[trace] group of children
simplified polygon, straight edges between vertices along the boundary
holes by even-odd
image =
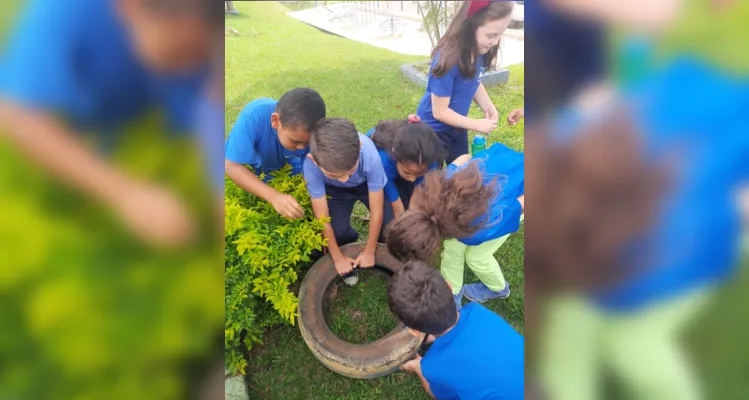
[[[295,88],[277,100],[261,99],[251,102],[240,114],[226,141],[226,173],[238,186],[271,203],[281,216],[300,219],[305,213],[294,197],[277,192],[257,177],[290,164],[294,174],[304,174],[315,218],[331,217],[323,232],[335,269],[348,286],[358,283],[358,269],[374,267],[377,242],[386,242],[391,253],[406,264],[393,275],[387,294],[392,312],[414,333],[426,332],[431,346],[425,356],[407,362],[402,368],[417,373],[427,391],[438,398],[503,399],[523,399],[524,382],[523,339],[505,320],[477,303],[462,306],[463,296],[478,302],[510,296],[510,288],[494,255],[510,233],[519,229],[524,207],[524,155],[498,143],[472,156],[468,154],[468,129],[488,134],[498,127],[499,116],[480,80],[481,70],[490,68],[496,58],[500,39],[509,22],[513,2],[473,2],[464,3],[433,55],[427,89],[416,114],[402,120],[382,121],[363,135],[352,122],[344,118],[326,118],[326,106],[320,95],[311,88]],[[369,233],[365,247],[355,260],[344,255],[339,247],[357,241],[359,236],[349,223],[355,202],[360,201],[370,210]],[[478,275],[479,283],[462,285],[465,263]],[[472,100],[484,111],[484,119],[473,119],[467,117]],[[444,241],[440,273],[431,266]],[[522,108],[508,115],[510,125],[522,118]]]
[[[221,141],[216,139],[223,126],[223,14],[210,0],[82,0],[70,3],[45,0],[25,1],[14,26],[9,32],[0,63],[0,134],[24,156],[64,184],[111,209],[134,235],[152,245],[171,246],[183,245],[196,238],[196,222],[180,198],[153,182],[147,181],[121,169],[105,157],[117,146],[122,136],[155,110],[162,111],[167,123],[164,127],[171,133],[192,134],[206,155],[215,193],[222,193]],[[88,139],[92,139],[100,148],[92,148]]]

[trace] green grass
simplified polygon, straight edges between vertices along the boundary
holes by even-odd
[[[324,33],[285,15],[288,10],[277,2],[236,2],[240,16],[226,16],[226,26],[237,30],[239,34],[226,36],[226,130],[230,130],[238,114],[247,103],[259,97],[277,98],[290,89],[301,86],[312,87],[322,95],[328,107],[328,115],[346,117],[354,122],[360,132],[365,132],[380,120],[402,118],[415,112],[425,90],[402,76],[398,66],[407,63],[427,60],[423,57],[407,56]],[[382,378],[364,381],[342,377],[326,369],[310,353],[295,326],[283,326],[266,333],[264,345],[255,347],[250,355],[248,381],[251,399],[428,399],[417,378],[398,372]],[[329,301],[328,323],[333,331],[346,340],[360,343],[371,342],[395,327],[395,319],[388,310],[385,293],[386,279],[370,271],[364,271],[360,276],[363,282],[352,288],[339,286],[338,297]],[[523,228],[512,236],[495,255],[514,291],[509,299],[487,302],[487,306],[501,315],[519,331],[523,333]],[[510,110],[523,105],[524,66],[512,66],[509,84],[489,89],[490,95],[501,116],[506,116]],[[518,150],[523,150],[523,121],[512,128],[504,124],[488,138],[493,142],[501,142]],[[365,240],[367,236],[367,209],[358,203],[351,222]],[[474,107],[469,114],[472,118],[480,117],[480,110]],[[478,281],[468,270],[465,283]]]
[[[386,293],[388,277],[383,273],[368,269],[360,271],[358,285],[350,287],[339,281],[336,285],[337,295],[327,301],[327,322],[332,332],[342,339],[352,343],[371,343],[384,336],[396,326],[397,322],[393,314],[388,310]]]

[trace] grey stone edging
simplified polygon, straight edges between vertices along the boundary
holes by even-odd
[[[403,74],[412,81],[422,87],[427,87],[427,76],[414,67],[415,65],[426,64],[430,61],[424,61],[422,62],[416,62],[402,65],[400,68]],[[490,87],[499,84],[503,84],[508,83],[510,71],[507,69],[502,69],[500,70],[491,72],[484,74],[481,80],[485,87]]]
[[[232,376],[225,369],[225,400],[249,400],[249,395],[246,384],[244,375],[239,374]]]

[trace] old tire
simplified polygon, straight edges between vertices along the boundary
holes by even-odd
[[[409,333],[404,325],[400,322],[390,333],[374,342],[366,344],[354,344],[343,341],[330,330],[326,322],[324,312],[325,295],[328,289],[339,277],[329,255],[316,262],[307,273],[301,285],[299,297],[299,326],[303,338],[313,354],[324,366],[337,373],[351,378],[366,379],[381,377],[397,370],[399,366],[410,359],[416,352],[423,341],[424,337],[416,337]],[[387,252],[386,245],[378,244],[376,259],[378,266],[393,272],[403,265]],[[363,250],[364,244],[355,243],[341,247],[342,252],[348,257],[355,258]]]

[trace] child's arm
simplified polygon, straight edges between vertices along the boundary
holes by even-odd
[[[240,187],[246,191],[269,202],[280,215],[287,218],[294,219],[300,218],[304,215],[304,211],[294,197],[280,192],[269,186],[262,181],[251,171],[244,165],[225,159],[225,168],[227,176]]]
[[[384,191],[385,196],[391,203],[394,214],[394,218],[396,218],[406,210],[400,198],[400,194],[397,187],[392,179],[388,179],[387,183],[385,184]],[[395,199],[394,201],[391,199]]]
[[[193,222],[181,202],[170,193],[162,189],[137,181],[108,163],[89,149],[81,139],[48,114],[31,110],[19,105],[0,99],[0,132],[22,151],[29,158],[66,183],[103,202],[114,209],[133,232],[144,239],[156,244],[167,245],[181,244],[191,238],[194,232]]]
[[[369,191],[370,214],[369,229],[369,236],[365,248],[355,261],[355,264],[363,268],[369,268],[375,265],[375,253],[383,221],[384,199],[384,194],[383,190],[375,192]]]
[[[489,133],[498,127],[498,119],[483,119],[475,120],[461,115],[449,108],[450,97],[441,97],[431,94],[433,113],[434,117],[447,125],[462,129],[466,129],[484,133]]]
[[[330,222],[326,222],[323,233],[322,234],[324,239],[327,239],[327,247],[332,259],[333,259],[335,268],[339,275],[345,275],[353,270],[354,260],[345,256],[341,251],[337,244],[332,226]],[[319,198],[312,198],[311,201],[312,208],[316,218],[321,219],[329,217],[329,212],[327,198],[323,196]]]
[[[636,27],[641,30],[658,32],[673,23],[680,14],[684,0],[669,0],[653,2],[643,0],[624,2],[602,2],[598,0],[547,0],[548,4],[559,12],[594,20],[603,23]]]
[[[420,378],[423,387],[428,394],[433,398],[435,397],[431,391],[430,385],[426,379],[423,375],[421,368],[421,363],[422,357],[417,354],[414,359],[407,362],[401,366],[401,370],[413,372]]]
[[[399,216],[405,212],[405,208],[401,199],[400,198],[394,202],[391,203],[393,209],[394,219],[399,217]]]
[[[492,102],[484,86],[480,83],[478,88],[473,98],[477,105],[483,110],[485,114],[485,118],[491,120],[498,120],[499,117],[498,112]]]

